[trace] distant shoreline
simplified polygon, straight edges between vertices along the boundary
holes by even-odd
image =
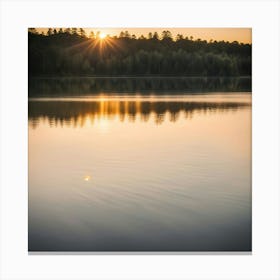
[[[241,78],[243,79],[248,78],[248,79],[253,77],[251,76],[163,76],[151,75],[143,76],[145,75],[137,76],[122,76],[124,75],[116,76],[117,75],[111,76],[103,76],[105,75],[99,76],[84,75],[76,76],[64,76],[60,75],[56,76],[49,76],[45,75],[47,76],[28,76],[28,79],[55,79],[64,78],[68,79],[73,78],[79,79],[77,78],[88,78],[109,79],[109,78],[116,79],[175,79],[173,78],[182,79],[200,78],[206,79],[204,78],[215,79],[221,78],[230,79],[236,79]]]

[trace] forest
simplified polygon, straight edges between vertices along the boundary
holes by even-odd
[[[147,34],[147,36],[142,35],[138,37],[126,31],[121,32],[118,36],[109,36],[103,37],[99,32],[87,34],[83,28],[49,28],[47,32],[39,32],[34,28],[28,28],[28,69],[29,77],[90,76],[133,76],[177,76],[194,77],[198,76],[211,77],[251,76],[251,58],[252,48],[251,44],[244,44],[236,41],[231,42],[195,39],[191,36],[184,36],[180,34],[173,35],[168,29],[160,34],[156,32]]]

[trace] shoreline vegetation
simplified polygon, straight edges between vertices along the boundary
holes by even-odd
[[[160,34],[156,32],[138,37],[125,31],[121,32],[118,36],[112,36],[92,32],[88,34],[81,28],[50,28],[46,34],[40,33],[34,28],[28,28],[28,69],[29,77],[45,78],[60,77],[125,78],[149,78],[212,77],[251,77],[251,57],[252,45],[237,42],[213,41],[209,41],[198,39],[194,40],[192,36],[175,35],[167,30]]]
[[[52,75],[54,76],[46,75],[36,75],[34,76],[29,76],[29,79],[167,79],[199,79],[221,79],[225,78],[230,79],[228,78],[241,79],[251,79],[251,75],[237,76],[186,76],[158,75],[133,75],[135,76],[129,75],[112,75],[114,76],[106,75],[99,75],[101,76],[95,75],[83,75],[71,76],[67,75],[63,76],[62,75],[58,76]]]

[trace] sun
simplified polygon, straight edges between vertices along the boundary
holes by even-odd
[[[104,33],[100,33],[99,36],[99,38],[102,40],[106,38],[104,37],[108,36]]]

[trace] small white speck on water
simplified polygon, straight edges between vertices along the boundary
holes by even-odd
[[[83,181],[90,181],[91,180],[91,176],[87,175],[86,176],[85,175],[83,179],[85,180]]]

